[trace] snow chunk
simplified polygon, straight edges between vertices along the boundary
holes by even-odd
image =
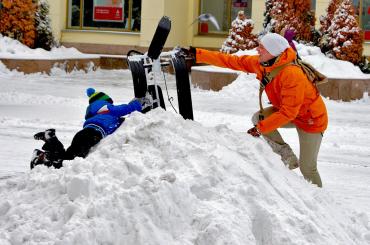
[[[0,203],[0,216],[5,215],[11,207],[11,205],[9,201],[7,200],[6,200]]]
[[[73,178],[67,183],[67,191],[68,197],[72,202],[81,196],[89,197],[91,186],[90,188],[91,183],[90,178],[85,176],[77,176]]]

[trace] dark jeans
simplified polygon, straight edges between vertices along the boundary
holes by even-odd
[[[53,162],[54,167],[58,168],[62,167],[62,160],[71,160],[76,157],[80,157],[85,158],[88,154],[90,149],[94,146],[103,138],[100,132],[92,128],[84,128],[75,134],[75,135],[70,146],[65,150],[63,145],[56,136],[50,139],[44,144],[42,148],[45,152],[48,161]]]

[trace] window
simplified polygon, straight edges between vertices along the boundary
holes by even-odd
[[[220,27],[220,30],[217,30],[215,26],[210,22],[203,23],[199,23],[199,33],[205,34],[206,33],[228,33],[231,26],[231,22],[237,17],[237,13],[241,10],[243,10],[247,18],[251,18],[252,6],[252,0],[200,0],[200,13],[209,13],[213,15],[216,19]]]
[[[109,30],[113,29],[123,31],[140,31],[141,17],[141,0],[68,0],[68,28],[79,29],[103,29]]]
[[[314,12],[316,12],[316,0],[311,0],[311,10]]]
[[[364,33],[364,37],[365,41],[370,41],[370,0],[363,0],[362,3],[362,7],[360,19],[361,21],[360,27],[363,29]]]
[[[360,16],[360,0],[353,0],[353,7],[354,5],[356,15]]]

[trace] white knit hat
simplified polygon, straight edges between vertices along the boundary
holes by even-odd
[[[260,40],[261,43],[268,52],[272,55],[276,57],[278,56],[288,48],[290,47],[290,46],[287,40],[282,36],[278,34],[274,33],[267,33],[267,34],[263,36]]]

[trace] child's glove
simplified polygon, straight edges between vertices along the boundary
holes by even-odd
[[[254,137],[260,137],[261,135],[261,134],[256,126],[253,126],[255,127],[249,129],[247,132],[249,134],[253,136]]]
[[[151,110],[152,109],[153,101],[152,97],[148,92],[145,97],[137,98],[137,99],[140,103],[142,108],[141,111],[143,113],[145,113]]]

